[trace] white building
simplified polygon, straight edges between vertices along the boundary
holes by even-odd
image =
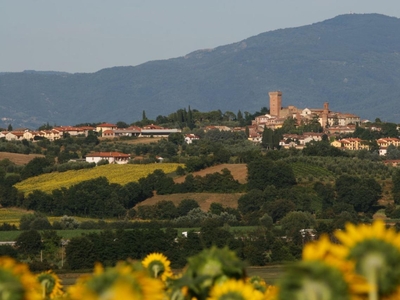
[[[94,153],[90,153],[86,155],[86,162],[93,163],[93,162],[97,164],[100,160],[108,160],[109,163],[120,164],[126,164],[130,161],[130,156],[131,155],[118,152],[98,152]]]

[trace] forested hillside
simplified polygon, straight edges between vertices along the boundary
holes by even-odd
[[[323,102],[328,101],[332,110],[353,113],[369,119],[379,117],[383,120],[392,121],[398,120],[400,108],[400,54],[400,19],[376,14],[351,14],[340,16],[312,25],[266,32],[236,43],[207,50],[199,50],[182,57],[167,60],[153,61],[137,66],[117,67],[101,70],[95,73],[72,74],[51,72],[0,73],[0,115],[4,126],[12,123],[14,128],[22,126],[36,127],[46,123],[62,125],[102,121],[115,122],[121,120],[128,122],[140,120],[144,109],[150,119],[171,110],[189,106],[197,110],[252,111],[268,105],[268,91],[280,89],[283,93],[283,105],[293,104],[299,107],[322,107]]]

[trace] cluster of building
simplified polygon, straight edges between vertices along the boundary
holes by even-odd
[[[360,117],[353,114],[348,113],[334,112],[329,109],[329,103],[325,102],[323,108],[298,108],[292,105],[286,107],[282,107],[282,92],[279,91],[269,92],[270,101],[270,113],[256,117],[249,128],[249,139],[250,139],[256,142],[261,141],[264,128],[269,128],[274,130],[282,127],[284,123],[288,118],[292,118],[296,121],[297,125],[307,124],[316,120],[317,120],[324,129],[324,132],[330,134],[335,134],[352,133],[355,129],[355,124],[360,124]],[[309,134],[304,134],[304,137],[300,137],[300,141],[309,138]]]
[[[282,107],[282,92],[278,91],[269,92],[270,113],[256,117],[247,128],[249,133],[248,139],[255,143],[261,143],[264,129],[269,128],[274,130],[282,127],[288,118],[293,118],[298,126],[312,122],[319,122],[324,131],[323,133],[305,132],[301,135],[295,134],[284,134],[282,139],[278,144],[284,148],[293,148],[300,149],[304,148],[306,144],[312,141],[320,141],[325,133],[330,138],[334,135],[334,140],[331,144],[336,147],[346,150],[356,150],[369,149],[369,142],[356,138],[337,139],[338,135],[353,133],[356,128],[356,124],[361,124],[360,116],[348,113],[334,112],[329,109],[329,103],[325,102],[322,108],[298,108],[292,105],[286,107]],[[80,135],[87,136],[91,130],[96,132],[99,137],[107,138],[130,137],[167,137],[171,134],[181,132],[181,130],[175,128],[171,129],[151,124],[143,127],[132,126],[125,128],[118,128],[116,124],[106,123],[102,123],[95,127],[87,126],[76,127],[70,126],[62,126],[56,127],[50,130],[32,131],[28,129],[21,129],[10,131],[4,131],[0,132],[0,138],[4,138],[9,141],[16,140],[28,140],[32,141],[45,138],[52,141],[61,138],[67,134],[71,136],[76,136]],[[88,155],[91,162],[97,162],[103,158],[115,163],[125,163],[131,158],[121,153],[96,153],[96,156]],[[377,140],[380,155],[385,155],[390,145],[400,147],[400,140],[396,138],[386,138]],[[206,126],[204,129],[206,132],[210,130],[231,131],[247,131],[244,127],[231,128],[226,126]],[[184,137],[187,145],[200,138],[193,134],[185,134]]]
[[[63,126],[55,127],[50,130],[38,130],[36,131],[24,128],[12,130],[13,131],[0,131],[0,138],[4,138],[9,141],[16,140],[27,140],[31,141],[43,139],[44,138],[53,141],[61,138],[67,134],[70,136],[87,136],[90,131],[97,132],[99,137],[111,138],[125,136],[134,137],[168,137],[168,135],[172,133],[181,132],[181,129],[169,129],[154,125],[150,125],[142,127],[133,126],[126,128],[118,128],[117,125],[109,123],[102,123],[95,127],[89,126],[73,127],[75,126]]]

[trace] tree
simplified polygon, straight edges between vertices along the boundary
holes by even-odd
[[[273,221],[275,222],[281,219],[288,213],[295,210],[296,206],[292,201],[284,199],[278,199],[271,202],[268,202],[264,205],[263,210],[265,210],[268,214],[268,215],[272,217]]]
[[[95,255],[94,257],[95,250],[93,242],[87,237],[84,236],[80,237],[75,237],[70,240],[66,247],[66,255],[67,263],[70,269],[74,270],[78,269],[93,268],[95,261]]]
[[[264,130],[262,136],[262,140],[261,144],[263,148],[269,149],[273,149],[274,147],[273,134],[273,130],[264,126]]]
[[[12,125],[10,124],[9,123],[7,130],[8,131],[12,131],[13,129]]]
[[[341,175],[336,181],[335,187],[337,196],[337,201],[353,205],[355,210],[358,212],[366,212],[371,210],[372,206],[376,205],[381,196],[382,192],[382,188],[378,182],[374,179],[365,179],[353,176],[345,175]]]
[[[271,217],[266,213],[260,218],[259,222],[260,220],[260,225],[263,226],[268,229],[272,229],[273,227],[273,221],[272,217]]]
[[[48,159],[41,157],[36,157],[30,161],[23,169],[21,172],[21,179],[26,179],[30,177],[37,176],[44,173],[44,169],[49,166],[51,165],[51,163]]]
[[[395,145],[389,145],[387,149],[386,158],[389,160],[395,160],[400,159],[400,150],[399,148],[394,146]]]
[[[29,230],[31,229],[30,226],[31,223],[35,218],[34,214],[25,214],[21,216],[20,221],[19,229],[22,230]]]
[[[195,200],[191,199],[184,199],[178,204],[177,208],[177,212],[179,216],[183,216],[187,215],[188,212],[192,210],[192,209],[199,208],[199,204]]]
[[[244,215],[250,213],[259,211],[264,202],[265,202],[263,196],[263,192],[257,189],[255,189],[241,196],[238,200],[238,210]]]
[[[400,204],[400,169],[396,169],[396,170],[393,176],[392,177],[393,186],[392,189],[393,198],[396,204]]]
[[[42,246],[41,236],[38,231],[34,230],[30,230],[28,231],[23,232],[17,237],[16,242],[16,247],[19,253],[29,256],[33,256],[38,254],[42,248],[43,244]]]
[[[177,210],[173,202],[165,200],[161,200],[154,205],[154,214],[157,219],[161,219],[170,220],[176,218],[178,214],[177,215]]]
[[[322,211],[324,211],[332,206],[334,202],[335,198],[335,192],[334,188],[329,184],[325,185],[319,181],[314,184],[314,192],[315,190],[317,194],[322,200]]]
[[[142,121],[146,121],[149,119],[147,119],[145,110],[143,110],[142,115]]]
[[[176,133],[171,133],[168,137],[168,141],[176,145],[182,145],[184,143],[185,139],[182,133],[178,132]]]
[[[2,256],[6,256],[11,257],[15,259],[17,258],[18,253],[16,249],[13,246],[9,245],[0,245],[0,257]]]
[[[285,162],[275,162],[271,160],[264,158],[260,158],[251,162],[247,164],[248,172],[248,190],[255,189],[264,190],[268,186],[273,185],[277,188],[281,188],[290,187],[296,184],[296,180],[294,175],[293,170],[289,164]]]
[[[297,236],[301,229],[309,229],[315,227],[316,223],[315,219],[310,213],[306,212],[297,211],[293,211],[288,213],[281,219],[280,223],[282,227],[282,229],[289,238],[294,238],[295,234]]]
[[[221,203],[212,202],[209,208],[209,212],[212,214],[219,215],[223,212],[225,211],[225,210]]]
[[[240,109],[237,114],[237,119],[239,122],[239,124],[242,128],[245,124],[245,121],[242,113]]]
[[[120,121],[119,121],[116,123],[118,129],[119,128],[128,128],[129,126],[126,122]]]

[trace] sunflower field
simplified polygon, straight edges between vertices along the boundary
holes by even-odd
[[[295,300],[340,300],[344,299],[375,300],[400,299],[400,235],[392,228],[387,228],[383,221],[376,221],[372,224],[347,224],[345,229],[334,233],[335,244],[326,236],[305,245],[301,260],[286,266],[286,271],[275,285],[269,285],[259,277],[247,277],[245,265],[233,252],[226,248],[221,249],[214,247],[207,249],[188,259],[188,263],[181,274],[173,274],[168,258],[160,253],[151,253],[141,261],[122,260],[113,267],[105,267],[96,263],[93,274],[80,277],[75,284],[64,290],[56,274],[50,271],[35,275],[30,272],[27,266],[6,257],[0,257],[0,300],[63,299],[76,300],[80,299],[99,300],[135,299],[156,300]]]
[[[168,174],[176,171],[179,165],[183,168],[184,164],[172,163],[152,164],[126,164],[122,165],[114,164],[108,164],[89,169],[72,170],[60,173],[56,172],[44,174],[34,177],[29,178],[15,185],[16,188],[27,195],[34,190],[40,190],[47,193],[51,193],[52,191],[63,187],[67,188],[80,182],[100,177],[106,177],[110,183],[117,183],[121,185],[124,185],[130,182],[135,182],[159,169]]]

